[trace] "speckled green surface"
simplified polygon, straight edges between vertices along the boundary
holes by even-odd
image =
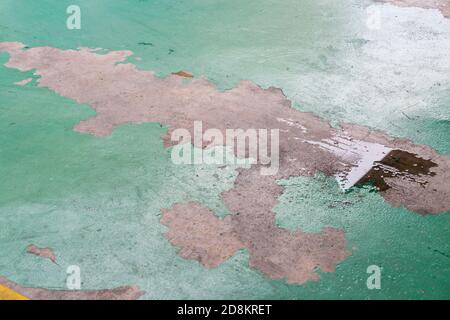
[[[1,66],[0,72],[0,274],[21,284],[49,288],[64,288],[66,267],[74,263],[81,267],[83,288],[107,288],[135,283],[147,292],[144,298],[273,298],[278,299],[329,298],[396,298],[409,299],[450,298],[450,226],[448,214],[424,217],[401,208],[391,208],[378,194],[362,189],[343,194],[333,179],[320,176],[279,181],[288,187],[276,208],[278,225],[288,228],[315,232],[325,225],[344,228],[353,255],[340,264],[336,272],[321,275],[321,280],[298,286],[270,280],[248,266],[248,255],[244,250],[216,269],[208,270],[196,262],[182,259],[164,237],[165,227],[159,223],[161,209],[177,201],[198,200],[222,215],[227,214],[217,194],[231,187],[237,173],[231,168],[173,166],[159,137],[166,130],[157,124],[129,125],[121,127],[108,137],[100,139],[71,131],[75,124],[93,114],[89,106],[74,103],[32,83],[20,88],[13,83],[31,76]],[[77,1],[82,11],[82,30],[70,31],[65,28],[65,9],[72,1],[3,0],[0,5],[0,41],[20,41],[30,46],[44,45],[62,48],[99,47],[112,50],[129,49],[143,59],[132,63],[161,75],[184,69],[208,78],[224,89],[232,86],[240,79],[250,79],[263,86],[279,86],[299,109],[315,112],[335,124],[342,121],[364,124],[432,146],[443,153],[450,153],[450,57],[450,21],[442,18],[437,11],[380,6],[384,18],[381,30],[369,30],[365,25],[365,7],[372,2],[318,0],[276,2],[268,1]],[[58,258],[58,265],[25,253],[29,243],[53,248]],[[366,286],[366,268],[373,264],[383,267],[381,290],[369,291]],[[3,66],[8,57],[2,53],[0,62]]]

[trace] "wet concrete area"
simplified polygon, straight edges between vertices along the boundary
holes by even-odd
[[[402,178],[419,184],[425,187],[427,181],[422,179],[423,176],[434,176],[436,173],[429,171],[433,167],[437,167],[437,164],[430,160],[423,159],[415,154],[401,150],[392,150],[380,161],[374,162],[373,168],[357,182],[356,186],[360,186],[368,184],[372,184],[378,191],[385,191],[391,188],[385,178]]]

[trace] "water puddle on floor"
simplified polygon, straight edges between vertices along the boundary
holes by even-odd
[[[385,179],[397,177],[418,183],[424,186],[428,183],[420,178],[426,175],[430,176],[434,176],[435,172],[430,172],[430,168],[438,166],[437,164],[430,160],[423,159],[416,155],[402,150],[392,150],[380,161],[374,162],[373,166],[355,185],[359,186],[367,184],[372,184],[378,191],[387,191],[390,187]]]

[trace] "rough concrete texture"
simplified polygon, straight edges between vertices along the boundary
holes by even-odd
[[[215,216],[213,212],[197,203],[188,203],[184,204],[176,204],[171,210],[163,209],[163,215],[160,222],[170,228],[166,235],[172,244],[180,248],[178,254],[184,258],[189,259],[197,260],[206,267],[213,268],[218,266],[230,257],[234,255],[237,250],[245,248],[243,243],[239,240],[239,236],[234,232],[230,215],[222,220]]]

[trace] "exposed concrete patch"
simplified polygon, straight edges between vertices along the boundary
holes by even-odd
[[[30,244],[27,248],[27,252],[34,255],[51,260],[54,263],[56,263],[56,257],[52,249],[50,248],[40,248],[34,245],[35,244]]]
[[[161,222],[169,228],[166,236],[173,245],[180,248],[179,255],[187,259],[197,260],[204,266],[208,268],[216,267],[234,254],[239,249],[248,249],[250,256],[249,265],[273,279],[286,279],[288,283],[301,284],[309,280],[319,280],[319,275],[315,272],[319,269],[324,272],[333,272],[336,265],[351,254],[346,249],[346,242],[343,230],[327,228],[316,234],[306,233],[299,231],[293,233],[286,229],[278,228],[273,225],[273,215],[270,211],[265,214],[259,214],[259,219],[253,221],[254,215],[250,210],[244,208],[243,212],[228,216],[221,220],[210,210],[197,203],[192,202],[184,204],[177,204],[170,209],[163,209],[163,214]]]
[[[13,83],[20,86],[23,86],[27,84],[33,80],[34,79],[30,77],[31,78],[29,78]]]
[[[237,236],[234,232],[230,220],[230,216],[227,216],[224,220],[220,220],[211,210],[203,207],[197,203],[193,202],[184,204],[176,204],[172,209],[162,209],[163,214],[161,223],[169,227],[169,231],[166,235],[172,244],[180,248],[179,255],[184,258],[197,260],[206,267],[211,268],[216,267],[233,255],[238,250],[244,248],[243,244],[239,240]]]
[[[136,300],[145,293],[136,286],[125,286],[112,289],[71,291],[65,290],[50,290],[39,288],[34,288],[24,287],[3,277],[0,277],[0,284],[5,286],[26,297],[33,300]]]
[[[445,18],[450,18],[450,0],[376,0],[374,1],[386,3],[391,3],[398,6],[407,7],[418,7],[428,9],[437,9],[441,11]]]

